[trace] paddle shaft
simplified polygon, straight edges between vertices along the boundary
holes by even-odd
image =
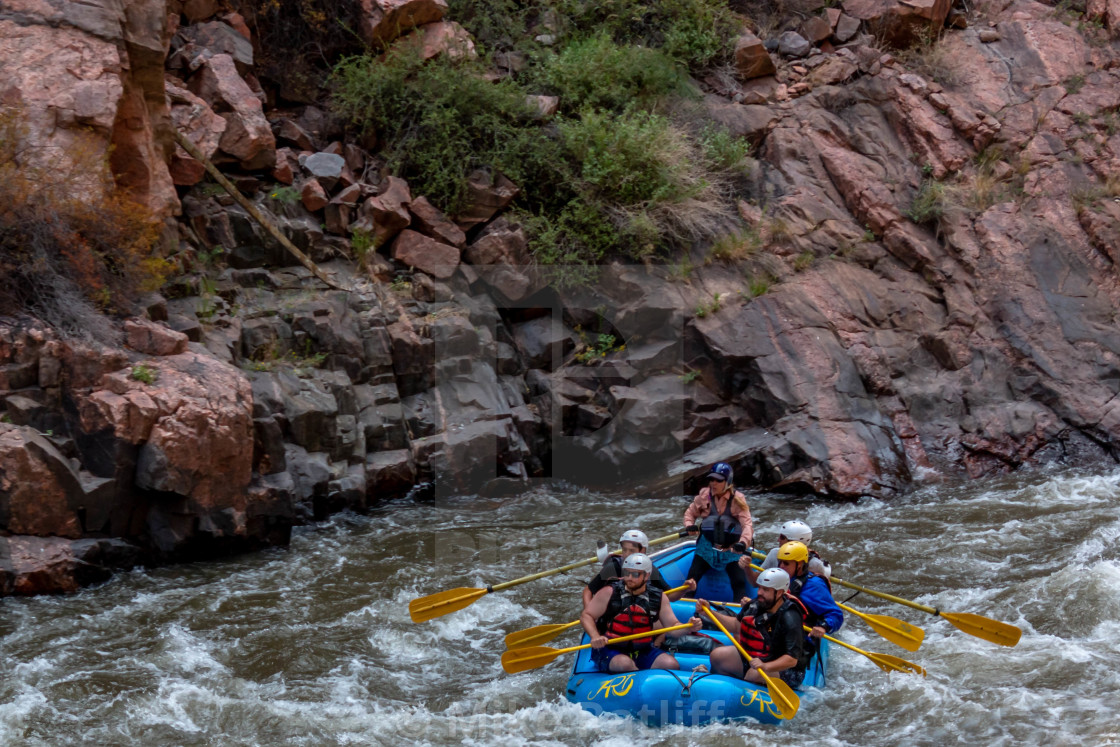
[[[823,637],[826,639],[843,647],[861,654],[868,655],[868,652],[862,650],[854,646],[829,635],[825,634]],[[808,632],[812,629],[803,625],[803,629]]]
[[[900,671],[921,674],[924,678],[927,673],[923,667],[901,658],[878,653],[868,652],[826,634],[824,638],[843,647],[865,656],[878,666],[885,671]],[[811,630],[806,626],[802,626],[807,631]]]
[[[608,645],[644,638],[652,638],[664,633],[690,628],[693,623],[684,623],[677,625],[664,628],[655,629],[648,631],[615,638],[608,639]],[[592,647],[592,644],[588,643],[577,646],[554,650],[556,654],[572,652]]]
[[[896,603],[937,616],[941,616],[941,611],[937,608],[919,603],[889,594],[870,589],[857,584],[840,579],[832,576],[831,580],[847,588],[866,593],[872,596]]]
[[[972,613],[961,613],[943,612],[938,608],[922,604],[893,595],[878,591],[832,576],[829,580],[847,588],[940,617],[967,634],[1001,645],[1012,647],[1018,643],[1022,634],[1021,629],[1008,623]],[[754,557],[765,558],[761,553],[751,552]]]
[[[703,610],[713,622],[727,637],[749,664],[752,658],[735,637],[731,635],[727,629],[710,608],[704,606]]]
[[[520,648],[549,641],[566,631],[580,624],[581,619],[564,624],[543,625],[509,634],[505,640],[507,648]],[[664,591],[665,595],[688,589],[687,584]],[[530,644],[522,643],[527,640],[533,643]]]
[[[413,622],[424,622],[465,608],[487,594],[598,562],[598,556],[554,569],[527,576],[522,578],[480,588],[463,587],[447,590],[415,599],[409,603],[409,613]],[[680,531],[651,541],[650,545],[666,542],[684,536],[687,532]]]
[[[572,570],[599,562],[598,556],[587,559],[556,568],[509,581],[486,586],[486,591],[491,592],[499,591],[529,582]],[[677,532],[648,541],[650,546],[663,543],[683,536],[686,532]]]
[[[865,593],[869,595],[906,606],[938,616],[941,616],[941,611],[937,608],[915,602],[899,597],[867,588],[857,584],[843,580],[837,577],[831,576],[830,581],[841,585],[847,588]],[[752,557],[759,559],[765,559],[767,555],[752,550]]]
[[[591,643],[561,649],[539,646],[507,650],[501,657],[502,666],[505,671],[512,674],[544,666],[553,661],[563,654],[593,647]],[[663,633],[692,628],[691,622],[677,625],[633,634],[609,640],[609,644],[624,642],[640,639],[651,639]]]
[[[825,633],[824,638],[843,647],[872,658],[871,654],[865,651]],[[713,620],[717,625],[732,641],[745,657],[747,654],[738,643],[727,631],[719,621],[718,619],[712,616]],[[719,603],[728,606],[732,606],[739,607],[740,605],[729,603]],[[811,632],[811,628],[807,626],[803,625],[803,629],[807,632]],[[683,601],[697,601],[695,600],[680,600]]]

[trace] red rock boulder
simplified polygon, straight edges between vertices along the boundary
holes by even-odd
[[[140,488],[173,493],[189,498],[190,510],[203,515],[227,510],[234,521],[244,511],[251,470],[253,446],[252,397],[250,384],[237,368],[211,357],[188,352],[149,361],[156,376],[151,384],[134,379],[128,371],[106,375],[102,388],[78,399],[81,427],[87,434],[111,428],[116,437],[140,447],[134,483]]]
[[[444,279],[452,276],[460,261],[460,252],[458,248],[439,242],[413,230],[403,230],[395,241],[392,248],[393,258],[438,278]]]
[[[160,324],[143,319],[130,319],[125,321],[124,326],[128,347],[146,355],[163,356],[174,355],[187,351],[188,339],[185,334],[168,328]]]
[[[409,205],[409,211],[412,215],[412,225],[419,232],[447,244],[461,248],[466,244],[466,237],[462,230],[423,196],[412,201]]]
[[[163,66],[167,28],[166,12],[154,4],[96,2],[55,4],[22,0],[4,3],[0,16],[0,57],[3,67],[3,105],[17,108],[26,134],[23,153],[28,163],[47,168],[54,175],[106,161],[117,185],[127,188],[141,202],[163,216],[176,212],[180,206],[165,159],[164,145],[155,134],[169,115],[163,91]],[[98,175],[75,186],[76,196],[85,196],[109,183]]]
[[[871,33],[891,47],[898,49],[905,48],[925,36],[935,38],[944,24],[952,5],[952,0],[845,0],[843,7],[845,13],[854,18],[866,22]]]
[[[443,55],[453,60],[477,58],[477,54],[473,40],[469,32],[459,24],[451,21],[442,21],[422,26],[393,44],[393,50],[415,50],[424,61]]]
[[[527,246],[527,238],[522,228],[508,223],[505,218],[499,218],[485,228],[481,235],[464,251],[464,258],[471,263],[486,282],[511,301],[521,300],[534,289],[533,274]]]
[[[74,574],[75,561],[70,541],[56,537],[17,536],[13,537],[0,537],[0,595],[21,595],[25,596],[56,593],[72,593],[80,587]]]
[[[169,100],[172,125],[198,148],[208,158],[212,158],[218,149],[222,137],[227,127],[226,120],[213,112],[205,101],[187,90],[179,87],[169,80],[166,87]],[[176,144],[169,166],[172,179],[176,185],[190,186],[200,182],[206,173],[204,166]]]
[[[362,230],[373,236],[378,246],[382,246],[403,229],[409,226],[411,219],[408,208],[412,198],[407,182],[396,177],[389,177],[385,188],[377,195],[366,200],[359,209],[359,216],[352,226],[356,230]]]
[[[190,81],[190,89],[207,103],[227,121],[227,127],[221,137],[220,144],[221,150],[239,159],[245,169],[272,168],[276,162],[276,142],[270,126],[263,113],[261,101],[237,71],[232,56],[219,54],[208,59],[200,71]]]
[[[483,169],[479,169],[469,174],[467,186],[468,190],[467,205],[455,218],[455,222],[464,230],[489,220],[512,201],[519,192],[518,187],[502,174]]]
[[[0,423],[0,530],[20,534],[47,536],[80,537],[82,532],[82,527],[71,500],[81,495],[79,480],[68,460],[48,441],[30,427]]]
[[[744,32],[737,41],[734,53],[734,62],[739,78],[744,80],[773,74],[777,71],[774,63],[764,46],[762,40],[750,32]]]
[[[392,41],[401,34],[413,28],[441,21],[448,7],[445,0],[360,0],[360,29],[364,38],[373,45],[382,45]]]

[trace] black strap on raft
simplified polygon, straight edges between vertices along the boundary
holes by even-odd
[[[681,697],[689,697],[689,690],[691,686],[691,681],[687,683],[680,678],[673,670],[664,670],[673,675],[673,676],[681,686]]]
[[[861,593],[861,591],[857,591],[841,603],[846,604],[856,597]]]

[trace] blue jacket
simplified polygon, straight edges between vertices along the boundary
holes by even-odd
[[[834,600],[828,582],[822,577],[809,573],[804,580],[800,591],[796,594],[809,611],[822,619],[827,633],[833,634],[842,627],[844,620],[843,612]]]

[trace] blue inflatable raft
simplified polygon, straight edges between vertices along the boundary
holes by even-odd
[[[716,721],[752,720],[770,724],[780,723],[766,687],[720,675],[691,671],[699,664],[709,665],[708,653],[713,645],[729,645],[727,637],[717,630],[708,630],[705,625],[704,636],[687,636],[679,639],[679,648],[674,647],[674,639],[666,639],[666,648],[680,663],[680,670],[650,670],[621,674],[605,674],[598,672],[591,659],[590,648],[579,651],[565,690],[569,700],[596,714],[609,713],[633,717],[653,726],[669,724],[701,725]],[[691,539],[650,556],[670,588],[683,584],[693,556],[694,543]],[[712,570],[700,580],[696,596],[713,601],[733,602],[726,574]],[[828,641],[821,641],[819,654],[814,656],[799,692],[803,705],[807,700],[805,688],[824,686],[828,660]],[[695,603],[675,602],[672,608],[682,623],[694,614]],[[587,643],[590,639],[584,634],[580,643]]]

